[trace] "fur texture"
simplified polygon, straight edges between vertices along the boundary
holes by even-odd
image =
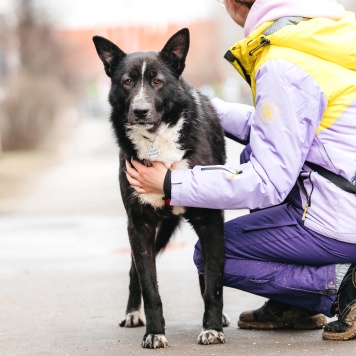
[[[220,210],[165,206],[162,196],[152,194],[138,195],[128,182],[125,173],[125,160],[135,159],[149,165],[152,160],[162,161],[168,167],[175,169],[187,169],[199,165],[225,164],[225,146],[224,135],[220,122],[207,98],[203,96],[181,77],[189,47],[189,29],[182,29],[171,37],[160,52],[138,52],[127,54],[107,39],[97,36],[93,38],[98,54],[104,65],[105,70],[112,82],[109,98],[112,109],[111,120],[120,150],[120,169],[119,178],[122,197],[128,215],[128,231],[132,252],[132,264],[130,272],[129,298],[125,317],[120,325],[130,327],[143,325],[144,321],[140,314],[141,294],[145,302],[146,331],[142,343],[145,348],[166,347],[168,343],[165,337],[165,324],[162,311],[162,304],[157,285],[155,258],[157,253],[166,246],[180,219],[185,218],[194,228],[201,242],[205,259],[205,276],[200,278],[201,289],[205,304],[205,311],[203,321],[203,331],[197,342],[204,344],[225,342],[222,325],[223,290],[222,277],[224,258],[223,214]]]

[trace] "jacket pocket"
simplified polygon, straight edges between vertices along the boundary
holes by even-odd
[[[284,227],[288,226],[297,225],[297,223],[294,219],[294,221],[291,220],[289,221],[274,223],[259,225],[249,225],[245,226],[242,230],[244,232],[255,231],[265,229],[271,229]]]

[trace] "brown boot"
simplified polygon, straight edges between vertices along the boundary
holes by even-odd
[[[320,329],[324,327],[327,323],[326,317],[322,314],[317,314],[302,308],[296,307],[272,300],[268,300],[261,308],[254,310],[244,312],[239,316],[238,326],[243,329],[297,329],[301,330]]]
[[[323,339],[328,340],[340,340],[344,341],[356,338],[356,264],[352,264],[349,268],[343,279],[337,294],[337,298],[335,304],[335,311],[338,317],[338,320],[331,322],[324,327]]]

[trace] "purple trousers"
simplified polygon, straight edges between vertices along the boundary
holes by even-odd
[[[224,285],[306,309],[329,316],[333,316],[331,309],[337,293],[335,273],[336,268],[335,264],[356,263],[356,245],[335,240],[316,233],[305,227],[301,219],[302,211],[297,211],[289,203],[257,211],[237,218],[225,223],[225,252]],[[204,274],[204,265],[199,242],[195,246],[194,260],[200,275]]]

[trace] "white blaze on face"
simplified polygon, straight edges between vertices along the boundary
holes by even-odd
[[[139,90],[137,94],[133,99],[133,100],[132,104],[134,105],[140,102],[146,102],[147,95],[144,87],[144,79],[147,66],[147,64],[145,60],[142,65],[141,72],[141,85]]]
[[[144,77],[146,69],[147,64],[146,61],[144,61],[142,67],[142,72],[141,70],[142,78],[142,82],[141,86],[143,89],[144,81]]]

